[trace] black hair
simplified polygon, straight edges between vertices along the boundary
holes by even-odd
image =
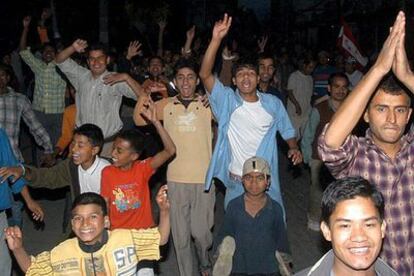
[[[100,42],[96,42],[96,43],[91,44],[88,49],[88,53],[90,53],[92,51],[102,51],[105,56],[108,56],[108,47],[104,44]]]
[[[335,78],[342,78],[346,80],[347,81],[347,85],[349,85],[349,80],[346,74],[341,72],[336,72],[338,73],[334,73],[329,76],[328,83],[330,85],[332,85]]]
[[[95,204],[101,207],[104,216],[108,215],[107,209],[107,205],[105,199],[100,195],[96,193],[92,192],[87,192],[79,195],[73,200],[71,211],[73,211],[76,207],[80,205],[84,205]]]
[[[370,100],[376,95],[379,91],[380,90],[387,94],[399,96],[397,95],[406,95],[408,99],[409,103],[408,105],[411,106],[411,93],[405,85],[392,73],[388,73],[388,74],[384,76],[377,87],[376,91],[372,96]]]
[[[305,68],[304,67],[305,65],[309,65],[311,63],[315,63],[316,65],[316,61],[311,57],[307,56],[302,56],[298,61],[298,65],[299,69]]]
[[[270,53],[264,52],[260,54],[259,54],[257,58],[257,63],[259,64],[261,60],[267,59],[271,59],[273,62],[274,64],[275,62],[274,56]]]
[[[73,131],[73,135],[77,134],[78,135],[82,135],[87,137],[89,141],[94,147],[98,147],[102,149],[104,142],[104,138],[102,130],[97,126],[93,124],[84,124],[77,128]]]
[[[240,57],[233,65],[232,70],[232,76],[235,77],[238,71],[239,71],[244,68],[251,69],[255,71],[258,75],[258,64],[256,61],[256,59],[251,56]]]
[[[12,67],[6,64],[2,63],[0,63],[0,71],[2,71],[6,73],[10,78],[14,75]]]
[[[116,136],[116,138],[119,138],[129,142],[130,145],[133,151],[139,154],[143,152],[145,144],[145,136],[139,131],[135,129],[128,129],[124,130],[121,130]]]
[[[323,194],[321,208],[321,220],[329,225],[330,217],[334,211],[338,203],[345,200],[353,199],[359,197],[368,198],[372,200],[379,214],[381,221],[384,217],[384,200],[382,194],[378,191],[374,185],[372,185],[366,180],[361,177],[347,177],[345,178],[336,180],[329,185],[326,189]]]
[[[187,68],[195,72],[196,75],[198,75],[199,67],[197,63],[192,59],[186,58],[180,58],[176,63],[175,67],[174,68],[174,75],[176,75],[180,69]]]
[[[154,56],[150,56],[148,59],[148,66],[149,66],[151,61],[155,59],[161,60],[160,61],[161,63],[164,67],[164,62],[162,57],[157,55],[152,55]]]
[[[56,52],[57,50],[56,46],[54,46],[56,45],[50,42],[47,42],[45,43],[41,46],[40,51],[43,53],[46,48],[46,47],[50,47],[51,48]]]

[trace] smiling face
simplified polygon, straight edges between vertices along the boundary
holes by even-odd
[[[409,97],[404,93],[398,95],[394,95],[386,93],[382,90],[379,90],[372,99],[364,115],[364,120],[369,124],[375,144],[385,150],[389,147],[400,143],[400,139],[403,134],[410,117],[412,110],[410,107]]]
[[[245,66],[247,67],[240,67],[236,72],[234,78],[233,76],[233,81],[234,85],[236,85],[242,97],[254,95],[256,94],[256,88],[259,81],[259,77],[255,69]]]
[[[177,88],[182,99],[192,99],[194,96],[197,84],[198,84],[198,79],[197,75],[192,69],[185,67],[178,70],[176,75],[174,79],[174,83]]]
[[[155,78],[159,76],[163,73],[163,65],[162,61],[158,58],[152,58],[149,62],[148,71],[151,76]]]
[[[95,78],[100,76],[101,75],[106,71],[108,63],[109,63],[109,57],[101,50],[90,50],[89,53],[87,61],[89,68],[90,69],[92,74]]]
[[[138,159],[139,155],[137,152],[135,152],[131,146],[130,142],[124,139],[117,137],[119,138],[116,138],[113,144],[112,157],[113,165],[116,167],[120,168],[122,170],[126,170],[130,169],[134,161]]]
[[[42,58],[44,62],[49,63],[55,59],[56,51],[52,46],[45,46],[42,53]]]
[[[329,218],[329,225],[325,222],[321,222],[321,229],[325,239],[331,242],[335,257],[333,270],[336,275],[355,275],[356,271],[366,272],[375,270],[373,264],[379,254],[385,233],[385,222],[381,221],[379,213],[372,199],[358,196],[353,199],[349,199],[341,201],[337,204],[333,212]]]
[[[88,137],[76,133],[73,137],[72,142],[70,148],[72,156],[72,160],[75,165],[81,165],[84,169],[88,169],[92,165],[95,160],[96,155],[98,154],[100,149],[98,146],[94,146],[91,142]]]
[[[102,242],[102,238],[105,227],[109,227],[109,217],[104,215],[102,209],[98,204],[94,204],[77,205],[72,211],[72,218],[71,222],[73,231],[78,238],[84,243],[88,245],[92,245],[98,242]]]
[[[274,74],[275,70],[274,62],[273,59],[269,58],[259,59],[259,73],[260,81],[265,82],[265,83],[270,82]]]

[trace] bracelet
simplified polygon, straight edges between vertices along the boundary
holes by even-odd
[[[20,166],[23,172],[22,171],[22,176],[23,178],[26,174],[26,170],[23,164],[20,163],[19,166],[19,168]]]
[[[228,61],[233,60],[237,57],[235,55],[231,56],[228,56],[223,53],[222,55],[222,59]]]

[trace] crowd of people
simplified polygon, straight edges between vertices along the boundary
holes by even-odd
[[[297,275],[414,275],[414,220],[414,186],[412,128],[405,131],[411,115],[411,94],[414,89],[414,79],[405,50],[405,15],[400,11],[378,56],[364,74],[358,70],[355,58],[336,56],[334,65],[328,51],[320,51],[315,60],[310,52],[303,52],[291,60],[287,52],[277,54],[268,50],[268,37],[262,37],[249,55],[238,49],[236,41],[224,41],[232,27],[232,17],[226,14],[213,25],[211,37],[203,48],[193,26],[186,33],[186,40],[179,54],[161,49],[164,26],[160,25],[159,48],[156,56],[143,53],[140,42],[133,40],[117,59],[110,55],[106,45],[78,39],[65,48],[58,48],[47,40],[47,30],[38,31],[42,46],[36,52],[28,45],[31,17],[23,17],[19,48],[3,57],[0,66],[0,238],[0,275],[10,275],[12,268],[11,251],[23,273],[32,275],[154,275],[155,262],[160,259],[160,247],[168,242],[171,233],[179,271],[181,276],[270,275],[293,275],[294,265],[287,235],[286,216],[280,185],[279,159],[284,153],[294,167],[305,162],[310,169],[307,223],[308,230],[320,232],[333,247],[321,260]],[[68,187],[67,207],[63,215],[63,231],[68,239],[37,256],[29,256],[22,243],[21,219],[22,202],[12,194],[21,194],[34,220],[43,220],[44,213],[41,206],[33,199],[27,186],[52,189]],[[19,147],[21,119],[25,122],[37,145],[31,165],[25,161]],[[212,235],[217,189],[225,188],[224,218],[216,236]],[[357,135],[361,118],[369,125],[365,136]],[[31,83],[20,68],[24,62],[34,74]],[[153,182],[163,183],[152,199]],[[159,212],[155,213],[153,201],[157,203]]]

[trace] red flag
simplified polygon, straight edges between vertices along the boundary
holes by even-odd
[[[366,66],[368,62],[368,58],[363,55],[358,44],[356,40],[352,34],[350,27],[346,24],[344,20],[341,20],[341,26],[342,24],[338,37],[338,46],[342,52],[343,52],[346,57],[350,57],[349,56],[354,58],[361,69]]]

